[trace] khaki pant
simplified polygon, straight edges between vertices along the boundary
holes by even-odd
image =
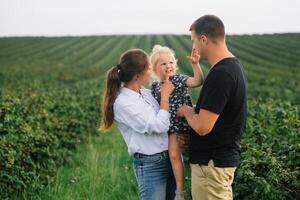
[[[236,167],[228,167],[226,168],[214,167],[213,160],[209,160],[208,166],[195,164],[191,164],[191,174],[192,196],[192,200],[232,200],[233,198],[232,191],[232,187],[231,187],[233,180]]]

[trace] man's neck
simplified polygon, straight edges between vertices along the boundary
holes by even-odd
[[[211,52],[207,57],[208,62],[212,65],[212,67],[220,61],[226,58],[234,57],[234,55],[227,49],[226,45],[218,45],[220,46],[215,46],[215,48],[211,49]]]

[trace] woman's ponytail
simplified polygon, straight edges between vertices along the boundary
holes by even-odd
[[[102,119],[101,123],[100,130],[105,130],[109,129],[112,125],[114,120],[113,105],[117,97],[120,90],[121,85],[121,81],[119,76],[120,70],[120,69],[119,65],[114,67],[107,72],[106,79],[106,86],[102,102]]]

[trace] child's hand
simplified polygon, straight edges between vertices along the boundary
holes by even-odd
[[[187,56],[187,59],[188,57],[190,63],[193,65],[198,64],[200,60],[201,57],[198,51],[194,48],[193,47],[191,54],[191,56]]]

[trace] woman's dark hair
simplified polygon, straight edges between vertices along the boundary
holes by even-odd
[[[223,23],[217,16],[213,15],[204,15],[198,19],[191,25],[190,30],[190,31],[194,30],[197,35],[201,35],[202,34],[209,38],[213,40],[223,39],[225,36],[225,28]]]
[[[119,93],[121,86],[122,82],[126,83],[132,80],[135,75],[142,73],[149,67],[149,62],[147,53],[140,49],[132,49],[127,51],[122,54],[120,59],[120,63],[107,71],[106,80],[106,86],[103,97],[102,104],[102,118],[101,123],[100,130],[107,130],[112,126],[114,119],[113,109],[113,105]]]

